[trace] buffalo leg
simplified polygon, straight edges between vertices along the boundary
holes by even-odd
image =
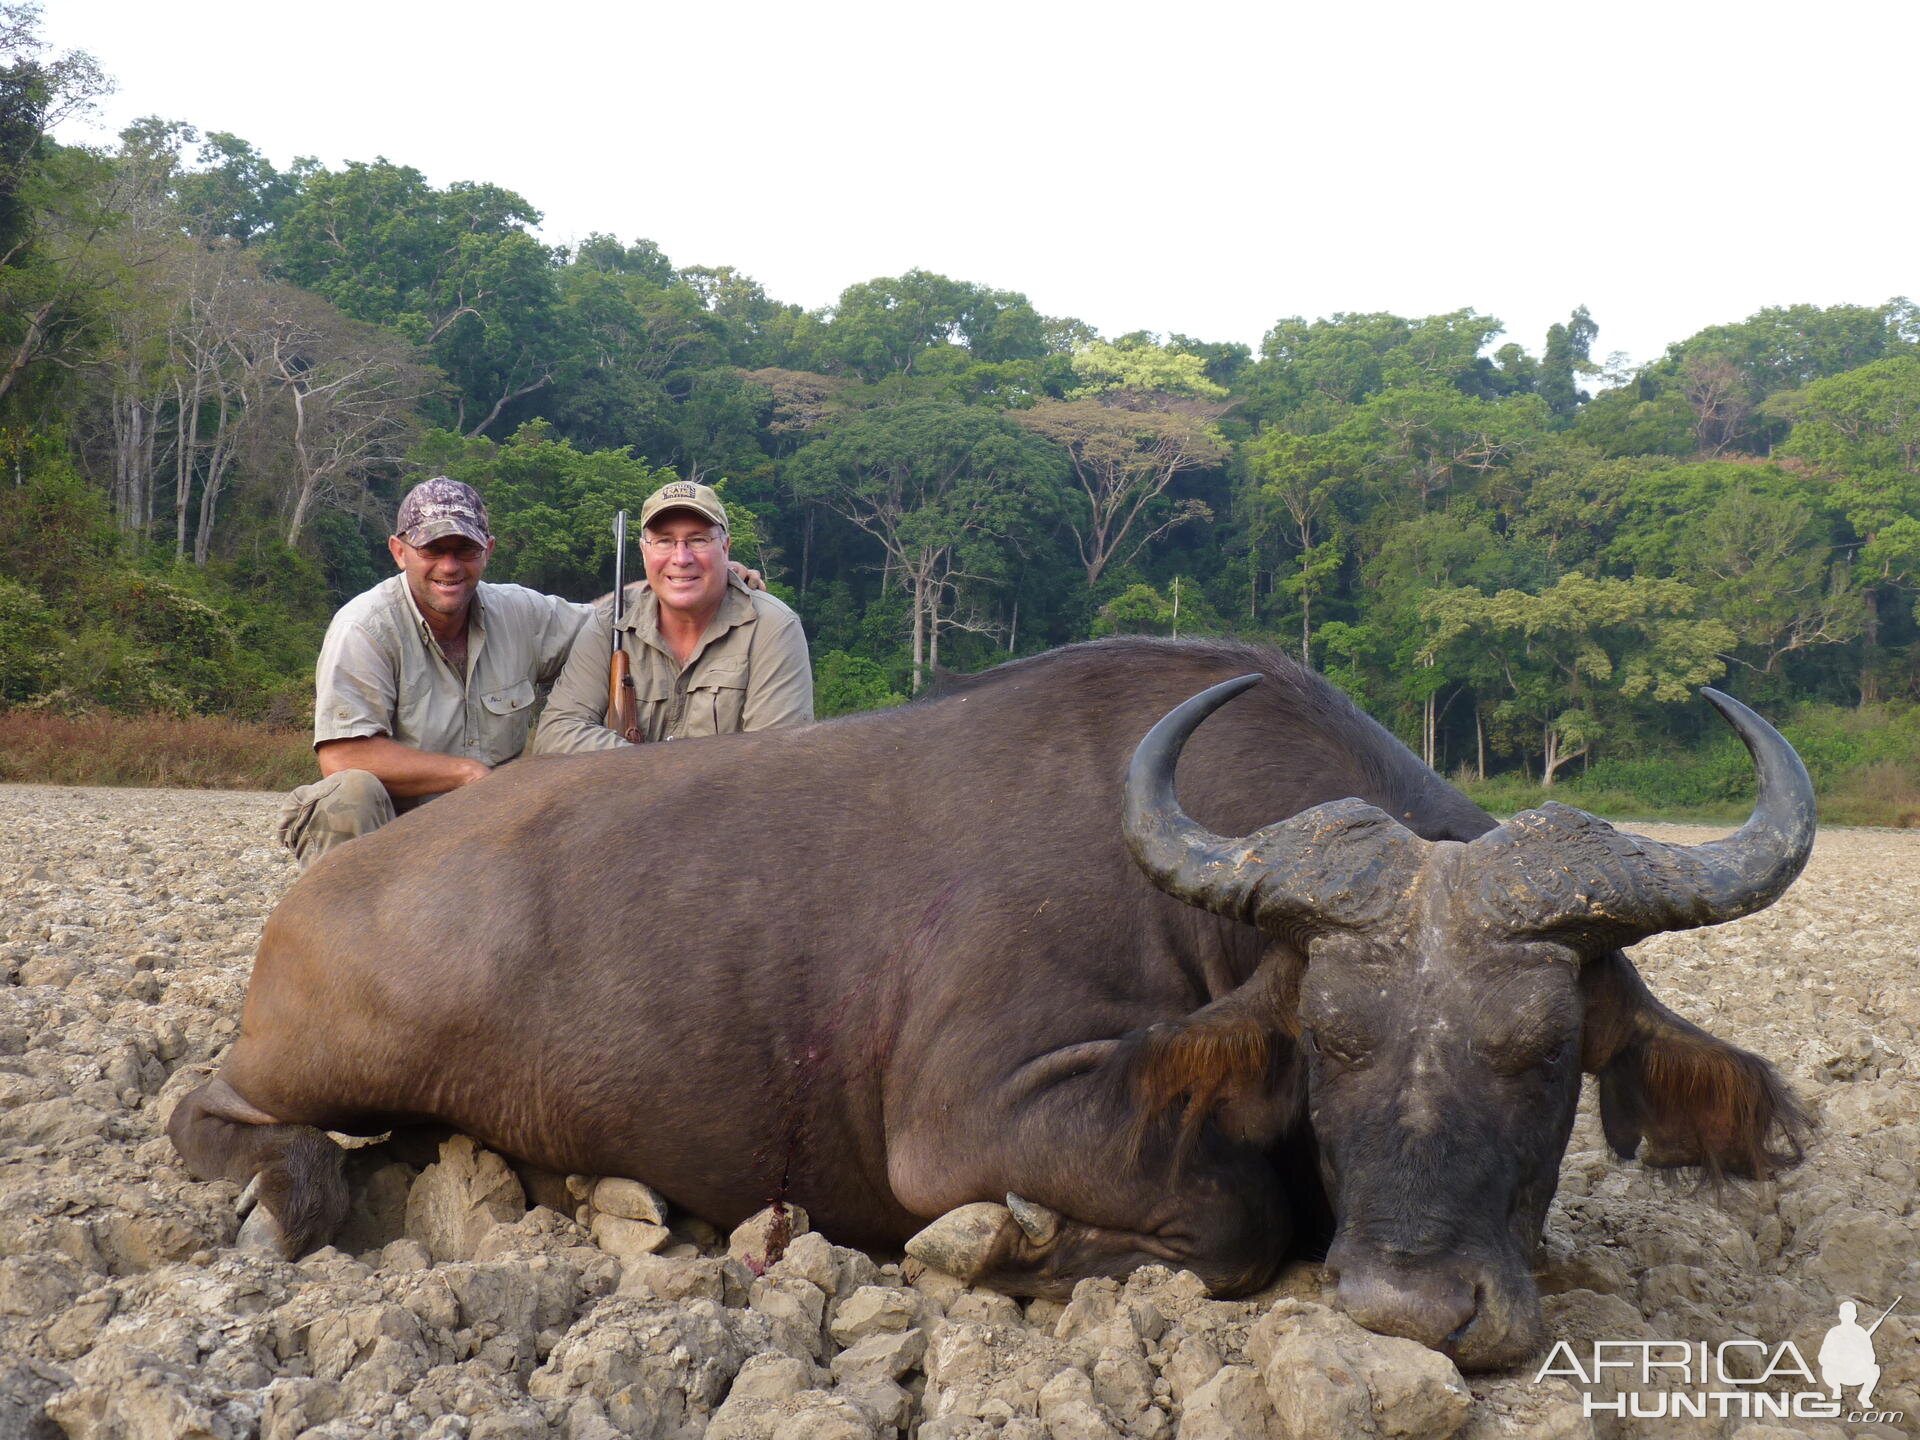
[[[168,1121],[168,1134],[190,1171],[202,1180],[224,1179],[244,1186],[256,1206],[243,1235],[292,1259],[328,1241],[346,1216],[349,1201],[344,1175],[345,1152],[322,1132],[311,1126],[281,1123],[249,1103],[219,1076],[181,1100]]]
[[[926,1111],[890,1145],[889,1174],[894,1193],[908,1210],[931,1219],[970,1206],[953,1228],[973,1237],[947,1252],[965,1277],[1010,1294],[1063,1297],[1086,1276],[1121,1276],[1147,1263],[1194,1270],[1219,1296],[1246,1293],[1268,1282],[1293,1239],[1294,1225],[1268,1137],[1230,1138],[1209,1120],[1193,1135],[1181,1136],[1176,1117],[1155,1123],[1137,1142],[1116,1046],[1081,1047],[1068,1076],[1055,1065],[1035,1065],[1005,1108],[964,1125],[945,1107]],[[1024,1225],[1006,1202],[1049,1213]]]

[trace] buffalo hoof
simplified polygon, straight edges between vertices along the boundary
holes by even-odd
[[[1016,1223],[1033,1244],[1043,1248],[1049,1245],[1058,1234],[1060,1219],[1059,1214],[1011,1192],[1007,1193],[1006,1200],[1007,1207]]]
[[[289,1258],[285,1233],[265,1205],[254,1205],[238,1233],[234,1242],[237,1249],[277,1259]]]
[[[994,1264],[1013,1233],[1021,1229],[1009,1207],[991,1202],[976,1202],[947,1212],[909,1239],[903,1248],[909,1257],[970,1283]]]
[[[236,1215],[244,1218],[253,1210],[257,1202],[260,1185],[260,1177],[257,1172],[249,1181],[234,1201],[234,1208]]]

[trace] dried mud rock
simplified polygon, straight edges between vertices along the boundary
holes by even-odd
[[[837,1247],[796,1211],[761,1215],[727,1238],[631,1179],[527,1176],[463,1137],[423,1145],[402,1136],[348,1155],[355,1212],[332,1247],[293,1264],[233,1250],[235,1186],[189,1178],[163,1135],[171,1104],[211,1074],[235,1035],[255,941],[293,873],[272,840],[273,795],[0,786],[0,1440],[192,1436],[268,1440],[567,1440],[683,1436],[712,1440],[864,1440],[916,1433],[925,1440],[1214,1440],[1310,1434],[1452,1435],[1453,1440],[1841,1440],[1920,1433],[1920,1095],[1914,1059],[1920,1038],[1920,834],[1825,833],[1806,876],[1776,907],[1728,926],[1653,939],[1634,952],[1653,989],[1688,1018],[1773,1060],[1822,1121],[1803,1166],[1772,1184],[1701,1193],[1613,1158],[1584,1099],[1549,1220],[1540,1274],[1551,1336],[1567,1340],[1791,1341],[1811,1364],[1844,1299],[1870,1315],[1907,1296],[1874,1337],[1883,1374],[1874,1401],[1901,1422],[1588,1416],[1581,1392],[1618,1393],[1522,1369],[1461,1380],[1439,1356],[1362,1331],[1320,1304],[1317,1268],[1296,1265],[1262,1297],[1213,1302],[1193,1276],[1150,1267],[1125,1281],[1084,1281],[1068,1302],[1014,1301],[912,1263]],[[1648,826],[1659,838],[1696,841],[1720,832]]]

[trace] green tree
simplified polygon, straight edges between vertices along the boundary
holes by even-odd
[[[1353,460],[1336,435],[1302,436],[1271,427],[1241,448],[1251,483],[1244,493],[1253,544],[1258,550],[1270,535],[1279,535],[1294,552],[1294,565],[1281,582],[1286,592],[1297,597],[1300,605],[1300,655],[1303,664],[1311,665],[1315,599],[1335,585],[1345,553],[1339,537],[1338,497],[1350,484]]]
[[[982,410],[921,401],[863,415],[821,435],[792,458],[788,475],[799,496],[826,506],[879,542],[889,569],[910,597],[912,688],[917,693],[928,667],[937,663],[941,630],[989,624],[957,607],[966,585],[1005,580],[1008,555],[1057,511],[1063,464],[1055,450],[1003,419]]]
[[[1538,373],[1537,391],[1555,417],[1565,420],[1574,414],[1585,397],[1577,388],[1577,377],[1592,369],[1590,358],[1591,345],[1599,330],[1584,305],[1574,311],[1567,324],[1554,323],[1549,329]]]
[[[1023,294],[996,290],[916,269],[898,277],[884,277],[850,286],[842,293],[820,343],[823,354],[871,382],[905,378],[925,369],[930,357],[946,350],[961,350],[969,360],[985,362],[1036,359],[1048,353],[1044,323]]]
[[[553,254],[527,231],[542,218],[524,199],[497,186],[460,182],[436,191],[418,170],[381,159],[309,175],[267,246],[278,274],[330,301],[351,317],[392,328],[423,349],[454,384],[452,426],[475,437],[491,429],[511,405],[552,385],[562,360]]]
[[[1009,415],[1010,420],[1060,448],[1069,461],[1079,494],[1067,515],[1090,591],[1110,566],[1129,562],[1154,540],[1191,521],[1211,519],[1211,509],[1198,499],[1165,504],[1167,490],[1181,474],[1219,465],[1229,452],[1216,426],[1222,405],[1164,390],[1133,390],[1113,386],[1094,398],[1044,400]],[[1191,379],[1204,380],[1198,357],[1176,356]]]
[[[1421,613],[1430,624],[1429,655],[1457,647],[1496,652],[1506,691],[1494,711],[1497,720],[1536,737],[1542,754],[1541,784],[1551,786],[1563,764],[1591,753],[1603,739],[1627,734],[1630,702],[1680,703],[1690,699],[1694,688],[1719,677],[1726,667],[1721,655],[1734,644],[1734,634],[1720,621],[1691,618],[1698,598],[1692,588],[1677,581],[1642,577],[1630,579],[1592,578],[1573,572],[1537,594],[1511,588],[1492,595],[1467,587],[1437,591],[1424,602]]]
[[[1913,591],[1920,579],[1920,356],[1896,355],[1810,384],[1778,408],[1796,422],[1782,453],[1805,461],[1831,480],[1833,497],[1861,541],[1855,564],[1866,608],[1863,634],[1869,651],[1859,680],[1862,705],[1879,698],[1873,650],[1880,640],[1880,603],[1885,592]]]

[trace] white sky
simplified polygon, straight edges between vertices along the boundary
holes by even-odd
[[[734,264],[780,301],[828,305],[847,284],[916,267],[1025,293],[1044,314],[1079,316],[1110,336],[1139,328],[1254,344],[1279,316],[1381,310],[1416,316],[1473,306],[1538,355],[1546,326],[1584,302],[1600,325],[1595,358],[1620,349],[1643,361],[1700,328],[1784,303],[1872,303],[1920,291],[1910,58],[1920,34],[1920,5],[1833,0],[1818,5],[1622,0],[1609,4],[1230,1],[1208,5],[916,0],[505,3],[339,0],[315,7],[232,0],[45,0],[44,38],[92,53],[119,84],[95,128],[63,131],[66,140],[104,144],[127,119],[150,113],[244,136],[278,164],[308,153],[329,165],[381,156],[420,168],[435,185],[473,179],[515,189],[545,214],[544,238],[564,244],[597,230],[655,240],[676,264]]]

